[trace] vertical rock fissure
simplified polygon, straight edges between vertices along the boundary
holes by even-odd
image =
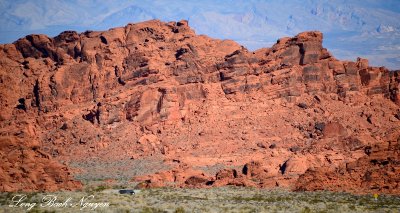
[[[164,98],[166,92],[167,91],[163,90],[158,91],[161,92],[161,95],[157,104],[157,112],[160,113],[161,111]]]
[[[96,101],[96,89],[94,84],[95,84],[94,80],[95,76],[91,73],[90,72],[89,79],[91,86],[91,91],[93,100]]]
[[[37,79],[33,88],[33,92],[35,100],[34,101],[35,106],[38,107],[38,111],[41,111],[40,100],[40,92],[39,83],[38,79]]]

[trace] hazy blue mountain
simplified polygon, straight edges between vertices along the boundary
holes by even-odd
[[[323,32],[325,37],[324,44],[337,58],[354,60],[358,56],[370,59],[372,65],[384,65],[393,69],[400,69],[400,0],[394,0],[302,0],[245,0],[241,1],[227,0],[206,0],[202,1],[178,0],[172,1],[88,0],[0,0],[0,43],[12,42],[26,34],[37,33],[43,33],[53,36],[65,30],[105,30],[112,27],[123,26],[130,22],[137,22],[156,18],[165,21],[188,19],[190,26],[200,34],[206,34],[212,37],[224,39],[233,39],[252,50],[263,47],[271,46],[278,38],[285,36],[292,36],[302,31],[311,30],[319,30]]]

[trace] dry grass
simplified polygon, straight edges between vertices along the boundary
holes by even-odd
[[[143,190],[134,195],[119,195],[117,189],[110,189],[106,187],[99,187],[85,190],[81,192],[57,192],[51,194],[55,195],[62,201],[71,196],[74,202],[78,202],[83,196],[94,195],[93,202],[109,202],[111,207],[103,208],[96,208],[94,212],[202,212],[400,212],[400,196],[380,196],[377,201],[370,195],[358,196],[345,193],[319,192],[301,192],[273,191],[260,189],[248,188],[229,187],[206,189],[182,189],[164,188]],[[8,207],[9,201],[15,193],[2,193],[0,197],[1,206],[0,212],[23,212],[21,208],[12,208]],[[72,208],[32,208],[33,212],[75,212],[79,211],[79,207]],[[35,193],[33,194],[27,194],[30,202],[39,202],[46,193]]]

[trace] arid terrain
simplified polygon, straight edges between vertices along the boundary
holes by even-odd
[[[75,190],[92,181],[137,183],[137,188],[169,187],[208,188],[228,185],[301,191],[330,190],[356,193],[400,194],[400,71],[390,71],[383,67],[370,67],[367,60],[359,58],[355,61],[339,61],[322,46],[323,36],[319,31],[303,32],[292,38],[280,38],[275,45],[252,52],[233,41],[213,39],[203,35],[196,35],[186,21],[164,23],[154,20],[98,32],[90,31],[82,33],[67,31],[53,38],[42,35],[29,35],[11,44],[0,45],[0,182],[1,192]]]
[[[330,213],[341,212],[354,212],[367,213],[384,212],[397,213],[400,209],[400,196],[380,195],[377,200],[371,195],[355,195],[347,193],[329,192],[325,191],[321,192],[291,192],[284,190],[273,190],[242,187],[230,187],[217,187],[209,189],[163,188],[155,188],[142,190],[133,195],[122,194],[118,194],[118,190],[106,188],[93,188],[82,191],[42,193],[26,193],[27,198],[25,202],[37,204],[30,209],[30,212],[63,212],[67,213],[84,212],[116,212],[149,213],[153,212],[158,213],[211,212],[209,213],[220,212],[250,213],[252,212],[299,212],[303,213],[316,212],[326,212]],[[10,206],[10,200],[20,193],[0,193],[0,213],[17,213],[26,211],[30,207]],[[72,206],[59,207],[50,205],[41,201],[44,196],[49,196],[56,197],[58,202],[64,202],[67,200]],[[81,198],[86,198],[87,202],[80,203]],[[84,205],[88,203],[97,203],[100,205]],[[109,203],[109,206],[101,205],[99,204]]]

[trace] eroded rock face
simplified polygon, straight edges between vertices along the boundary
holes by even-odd
[[[3,192],[18,191],[54,191],[62,189],[72,190],[81,188],[82,184],[79,182],[72,179],[69,175],[70,173],[67,167],[52,159],[50,155],[40,149],[39,144],[24,144],[24,142],[13,137],[1,137],[0,140],[1,148],[0,153],[3,157],[0,169],[1,191]]]
[[[195,34],[186,21],[165,23],[154,20],[98,32],[89,31],[79,34],[70,30],[52,38],[42,35],[29,35],[11,44],[0,45],[0,136],[13,138],[7,144],[14,144],[24,150],[29,150],[31,162],[50,162],[55,165],[61,160],[69,165],[94,158],[104,162],[116,162],[149,159],[149,166],[161,160],[165,165],[165,170],[153,175],[140,175],[135,180],[143,181],[144,187],[171,185],[202,187],[234,185],[269,187],[283,187],[314,190],[321,186],[334,190],[332,181],[316,186],[307,184],[312,177],[321,182],[326,179],[319,168],[340,169],[346,162],[363,162],[369,157],[364,150],[400,137],[399,122],[399,72],[390,72],[384,68],[370,67],[367,60],[359,58],[356,62],[336,60],[322,45],[323,35],[317,31],[301,33],[293,38],[281,38],[271,47],[251,52],[231,40],[219,40]],[[15,167],[2,176],[1,186],[5,191],[26,190],[56,190],[62,188],[76,188],[79,184],[72,181],[69,170],[64,167],[53,172],[42,171],[41,167]],[[383,184],[358,184],[354,191],[381,191],[399,193],[393,180],[388,188]],[[44,182],[26,174],[31,170],[48,178]],[[19,185],[11,180],[16,173],[21,174],[20,180],[32,185]],[[12,163],[17,159],[8,155],[2,155],[3,160]],[[35,132],[28,135],[22,133],[30,126],[35,126]],[[221,171],[207,172],[207,168],[224,167]],[[371,175],[380,175],[385,168],[371,171]],[[26,141],[38,141],[35,150]],[[360,163],[360,175],[369,166]],[[1,146],[1,151],[5,153],[13,149]],[[38,150],[50,157],[43,160]],[[398,156],[394,155],[391,165],[398,161]],[[79,164],[81,171],[91,170]],[[154,172],[139,171],[134,174],[145,174]],[[387,152],[379,149],[376,153]]]
[[[362,189],[370,189],[374,191],[379,191],[383,193],[398,194],[398,189],[400,186],[400,160],[399,162],[400,147],[398,141],[392,141],[387,144],[383,144],[372,147],[366,147],[365,151],[367,155],[360,158],[353,162],[343,163],[334,169],[324,168],[309,169],[302,175],[300,177],[297,183],[296,190],[318,190],[347,191],[355,193],[359,192]]]

